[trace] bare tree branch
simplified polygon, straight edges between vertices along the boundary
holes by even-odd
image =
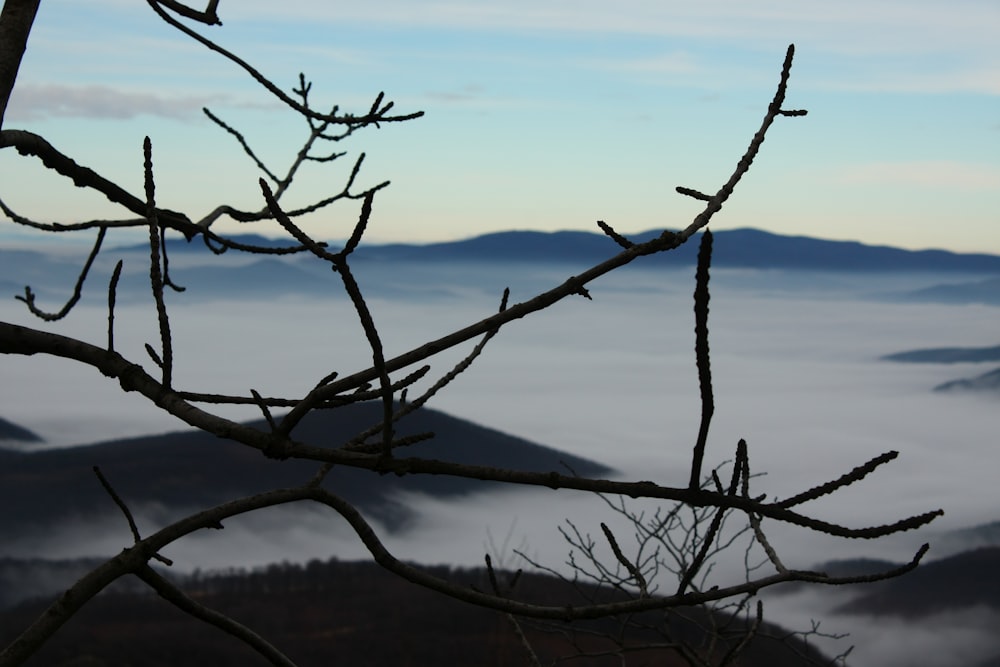
[[[40,0],[5,0],[0,15],[0,45],[4,45],[0,50],[0,128],[2,128],[6,109],[14,86]]]
[[[107,231],[105,227],[100,227],[93,247],[79,275],[71,297],[60,310],[54,313],[49,313],[38,309],[35,305],[35,295],[29,286],[25,286],[25,295],[14,297],[24,302],[32,314],[46,321],[56,321],[66,316],[82,296],[82,289],[87,276],[100,250]]]
[[[169,603],[197,619],[222,630],[251,647],[272,664],[281,667],[295,667],[295,663],[257,633],[226,615],[208,608],[188,596],[174,584],[147,565],[140,568],[134,573]]]
[[[714,401],[711,376],[707,321],[708,317],[710,295],[708,287],[712,247],[712,234],[707,229],[702,236],[698,256],[696,275],[696,286],[694,296],[695,330],[696,337],[695,350],[701,400],[701,417],[697,439],[693,450],[691,472],[689,483],[691,489],[699,488],[702,478],[702,466],[709,428],[714,411]]]
[[[116,184],[106,179],[90,169],[79,165],[74,161],[60,152],[41,136],[21,130],[2,130],[0,134],[0,148],[14,147],[21,155],[31,155],[39,158],[46,167],[72,180],[74,185],[91,189],[101,193],[110,201],[120,205],[142,219],[137,221],[132,225],[146,224],[147,216],[145,201],[129,193]],[[190,240],[200,231],[185,214],[164,210],[157,210],[157,215],[161,223],[183,234]]]
[[[146,0],[150,7],[167,23],[240,67],[256,81],[278,99],[295,111],[308,118],[335,124],[358,125],[376,124],[382,122],[399,122],[416,119],[423,115],[422,111],[395,116],[387,115],[393,105],[391,102],[382,106],[383,93],[379,93],[369,112],[362,116],[327,114],[320,114],[305,106],[290,97],[248,63],[239,57],[179,22],[164,11],[160,5],[167,4],[162,0]]]
[[[175,0],[155,0],[160,4],[166,7],[184,17],[209,25],[221,25],[223,24],[216,14],[219,0],[208,0],[205,11],[198,11],[193,9],[182,3]]]
[[[144,198],[139,198],[59,152],[41,136],[17,130],[0,131],[0,148],[12,147],[82,187],[94,189],[139,218],[49,225],[17,216],[1,201],[0,207],[17,223],[53,231],[98,228],[98,239],[59,318],[74,306],[109,228],[147,226],[152,290],[160,338],[159,351],[147,343],[146,350],[160,372],[158,379],[114,350],[114,313],[120,261],[109,284],[107,349],[65,336],[0,322],[0,354],[51,355],[88,365],[193,427],[260,451],[264,456],[314,461],[321,465],[303,485],[236,499],[187,516],[142,539],[129,509],[96,467],[95,474],[128,521],[135,543],[82,578],[0,654],[0,665],[18,664],[33,653],[94,595],[125,574],[134,573],[171,604],[241,640],[276,665],[291,665],[291,661],[249,628],[194,601],[148,566],[162,548],[197,531],[221,526],[230,517],[290,503],[312,502],[332,509],[345,519],[376,562],[402,578],[455,599],[508,614],[519,633],[518,617],[570,621],[717,604],[732,612],[731,619],[749,614],[749,597],[763,588],[791,580],[836,585],[893,577],[914,569],[927,550],[926,544],[906,566],[867,577],[837,577],[785,567],[760,526],[764,518],[843,538],[876,538],[923,526],[941,514],[940,509],[879,525],[858,528],[820,520],[791,508],[854,484],[897,455],[888,452],[835,479],[777,502],[750,493],[751,476],[746,441],[738,442],[731,483],[724,489],[716,469],[707,477],[702,471],[714,405],[708,343],[709,270],[712,238],[707,226],[751,166],[775,118],[805,115],[805,111],[782,109],[795,47],[788,47],[777,89],[760,127],[730,176],[714,195],[679,186],[678,193],[706,202],[704,209],[680,232],[665,231],[650,241],[634,244],[602,221],[597,226],[623,249],[618,254],[521,303],[509,304],[506,290],[498,312],[387,360],[380,333],[349,262],[370,223],[374,194],[388,182],[355,193],[353,189],[365,155],[360,153],[341,191],[304,207],[286,211],[279,202],[306,161],[330,162],[344,153],[316,151],[317,141],[337,141],[361,127],[411,119],[422,114],[389,115],[393,105],[379,92],[367,114],[316,113],[309,99],[311,87],[303,75],[291,98],[249,64],[181,23],[169,12],[206,25],[220,24],[215,0],[201,12],[177,0],[146,0],[152,9],[166,22],[236,64],[305,120],[310,133],[282,178],[258,158],[243,135],[206,110],[210,119],[236,138],[245,153],[275,185],[259,180],[266,206],[257,212],[221,205],[196,222],[184,214],[156,208],[151,142],[144,141]],[[695,349],[702,405],[700,429],[692,451],[690,481],[676,488],[651,482],[599,479],[558,472],[532,472],[393,454],[394,450],[427,439],[428,433],[396,439],[393,425],[463,373],[502,327],[574,295],[589,298],[588,283],[642,257],[674,250],[702,229],[695,293]],[[539,604],[519,599],[501,585],[487,556],[492,592],[461,586],[411,564],[390,552],[358,508],[322,485],[334,465],[367,470],[373,475],[436,475],[598,494],[626,516],[624,497],[667,500],[678,505],[637,523],[638,552],[631,558],[605,523],[600,524],[615,558],[608,564],[598,560],[596,540],[573,524],[560,532],[593,566],[582,573],[626,596],[608,602],[592,598],[581,604]],[[330,371],[302,398],[266,398],[252,388],[247,396],[228,396],[174,388],[171,328],[164,296],[165,285],[181,291],[171,280],[166,249],[167,229],[184,235],[188,242],[200,233],[212,252],[288,253],[308,251],[338,272],[371,350],[371,366],[345,376]],[[327,442],[306,444],[291,436],[297,424],[312,411],[366,400],[381,401],[380,423],[359,435],[331,433]],[[295,218],[345,199],[362,199],[356,226],[339,252],[305,233]],[[747,567],[747,580],[731,585],[707,586],[713,558],[751,532],[768,556]],[[209,229],[223,214],[241,222],[275,219],[296,243],[279,249],[244,245]],[[428,373],[427,358],[479,337],[471,352],[409,404],[404,392]],[[218,416],[196,404],[255,404],[266,423],[259,428]],[[757,607],[757,620],[739,628],[741,638],[722,657],[730,663],[758,629],[763,608]],[[659,594],[654,577],[662,568],[676,575],[678,586],[672,594]],[[27,10],[34,2],[8,1],[0,18],[0,34],[8,28],[8,8]],[[749,526],[735,531],[725,521],[731,514],[746,515]],[[55,318],[36,308],[30,288],[23,299],[31,311],[47,320]],[[277,405],[292,408],[279,423],[270,412]],[[692,661],[702,659],[681,643],[676,649]],[[25,46],[0,44],[0,55],[9,55]],[[676,538],[667,528],[679,525],[687,529]],[[721,633],[730,621],[711,619]],[[4,85],[5,63],[0,57],[0,85]],[[32,21],[20,24],[25,40]],[[761,575],[769,560],[775,572]],[[395,411],[396,391],[403,404]]]

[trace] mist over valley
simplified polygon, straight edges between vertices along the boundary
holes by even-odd
[[[996,542],[957,532],[1000,519],[1000,493],[995,484],[999,394],[987,388],[935,393],[940,384],[993,372],[998,360],[986,354],[931,358],[908,364],[885,356],[922,350],[995,348],[1000,309],[980,287],[1000,275],[1000,258],[868,249],[855,243],[817,260],[819,241],[719,232],[712,275],[709,326],[716,408],[707,451],[707,466],[731,460],[739,438],[747,439],[757,492],[782,499],[833,478],[888,450],[901,455],[862,482],[808,507],[822,518],[854,526],[875,525],[941,507],[947,513],[925,529],[886,540],[848,542],[778,526],[765,526],[787,564],[805,569],[826,561],[867,558],[906,563],[922,542],[931,542],[931,561]],[[693,347],[693,266],[680,254],[673,262],[637,263],[588,286],[592,301],[579,296],[502,329],[474,365],[429,404],[443,413],[609,467],[616,478],[684,485],[700,413]],[[175,386],[194,391],[298,397],[334,369],[346,374],[371,365],[371,352],[335,273],[313,269],[306,258],[256,259],[212,255],[192,248],[171,253],[171,277],[188,291],[167,296],[174,338]],[[494,313],[507,286],[514,304],[555,285],[596,260],[592,240],[615,252],[608,238],[524,236],[466,243],[463,256],[440,248],[374,247],[354,265],[390,357]],[[598,521],[614,522],[598,499],[582,494],[531,489],[450,497],[407,488],[394,496],[414,520],[384,537],[394,553],[422,563],[480,564],[491,538],[515,546],[556,567],[567,551],[555,528],[567,518],[594,532]],[[184,426],[94,371],[62,359],[5,356],[0,387],[0,416],[40,436],[45,442],[2,441],[9,450],[38,451],[173,432]],[[278,509],[172,545],[166,552],[184,570],[367,555],[351,531],[333,513],[295,507]],[[95,265],[80,305],[65,321],[51,325],[33,318],[12,297],[30,283],[44,309],[57,310],[71,291],[76,266],[49,252],[25,255],[2,250],[3,319],[106,344],[108,264]],[[113,554],[130,542],[128,530],[108,499],[108,514],[6,538],[0,556],[62,558]],[[832,631],[852,631],[859,646],[853,665],[908,665],[860,616],[826,614],[845,603],[812,590],[768,600],[768,619],[793,627],[814,616]],[[105,260],[126,259],[116,314],[116,350],[151,367],[142,346],[159,340],[141,251],[125,249]],[[153,531],[171,510],[163,497],[136,512],[144,534]],[[953,628],[974,636],[980,659],[999,652],[972,618]],[[914,647],[932,623],[885,621]],[[750,242],[783,246],[786,263],[766,267],[750,261],[770,252]],[[430,361],[435,378],[467,354],[473,343]],[[257,408],[229,407],[220,412],[242,422],[261,418]],[[924,648],[925,665],[950,664]],[[944,301],[934,288],[958,285]]]

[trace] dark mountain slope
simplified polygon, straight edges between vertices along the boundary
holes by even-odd
[[[858,271],[942,272],[955,271],[1000,273],[1000,256],[983,254],[963,254],[940,250],[912,251],[893,247],[868,245],[853,241],[833,241],[800,236],[785,236],[754,229],[739,229],[716,233],[718,243],[713,252],[713,266],[771,268],[792,268],[809,270]]]
[[[267,459],[260,452],[196,431],[190,431],[110,442],[83,447],[31,452],[2,452],[3,465],[0,469],[0,506],[21,508],[16,512],[0,512],[0,532],[11,539],[24,531],[39,529],[51,530],[58,523],[78,518],[112,514],[117,511],[94,477],[92,469],[96,464],[133,509],[145,506],[164,508],[170,517],[186,509],[206,507],[239,496],[306,482],[316,470],[317,464],[292,460],[279,462]],[[602,465],[425,408],[410,415],[396,427],[399,437],[433,431],[437,437],[405,450],[404,455],[543,472],[564,471],[563,460],[581,475],[606,474],[611,471]],[[380,477],[367,471],[339,467],[329,476],[328,487],[395,528],[403,526],[412,515],[393,498],[395,491],[406,490],[442,496],[452,496],[494,488],[488,483],[442,476]],[[310,414],[293,433],[298,440],[319,446],[337,447],[379,421],[382,405],[366,403]],[[256,428],[267,429],[265,422],[254,422]]]
[[[30,443],[33,442],[42,442],[42,439],[35,433],[27,429],[0,417],[0,441],[6,440]]]
[[[261,571],[203,576],[182,585],[200,603],[227,614],[261,634],[302,667],[317,665],[455,665],[500,666],[530,664],[518,636],[505,615],[461,603],[400,579],[370,562],[330,562],[273,565]],[[265,660],[228,636],[198,622],[150,594],[109,593],[94,599],[26,665],[64,666],[75,665],[266,665]],[[664,642],[659,632],[639,629],[620,630],[618,619],[578,623],[577,647],[565,635],[542,631],[529,622],[524,625],[527,639],[544,664],[553,664],[556,658],[588,650],[596,656],[566,663],[593,667],[653,664],[668,667],[687,665],[670,649],[628,651],[625,662],[613,643],[601,635],[619,636],[630,646]],[[779,667],[829,663],[818,652],[779,628],[767,624],[760,628],[735,665],[746,667]],[[581,603],[589,596],[605,602],[622,596],[581,582],[567,583],[546,575],[525,573],[517,584],[517,597],[542,604]],[[655,629],[668,627],[672,638],[695,647],[707,640],[699,625],[712,626],[705,611],[696,607],[666,617],[653,613],[632,616],[633,623]],[[7,641],[44,608],[39,604],[25,604],[0,615],[0,640]],[[434,567],[432,572],[457,584],[490,590],[485,571]],[[744,622],[725,620],[716,624],[728,627],[730,634],[716,645],[716,657],[745,635]]]
[[[890,615],[906,617],[920,617],[955,609],[984,606],[1000,610],[1000,551],[1000,547],[988,547],[965,552],[921,565],[915,570],[901,577],[882,583],[875,592],[857,598],[839,608],[837,612],[872,615]]]
[[[956,253],[940,250],[912,251],[893,247],[868,245],[852,241],[833,241],[800,236],[787,236],[745,228],[716,232],[713,266],[724,267],[817,270],[824,271],[868,271],[1000,273],[1000,256],[977,253]],[[457,241],[423,244],[363,244],[353,253],[357,261],[395,262],[428,261],[567,263],[587,265],[609,258],[621,249],[612,240],[598,232],[576,231],[542,232],[517,230],[492,233]],[[640,259],[640,264],[663,263],[681,266],[695,265],[698,241],[693,239],[681,247],[668,253]],[[188,243],[180,239],[170,242],[171,251],[187,254],[210,254],[201,242]],[[249,235],[234,237],[239,241],[251,244],[272,246],[291,245],[287,242]],[[660,229],[628,235],[633,242],[642,242],[660,235]],[[132,246],[118,251],[142,251],[142,246]]]
[[[1000,278],[988,278],[990,279],[954,283],[940,284],[917,290],[903,293],[896,295],[903,300],[917,302],[943,303],[952,304],[975,304],[1000,305]]]
[[[962,254],[939,250],[912,251],[884,246],[873,246],[851,241],[832,241],[799,236],[785,236],[754,229],[716,231],[712,266],[738,268],[797,269],[815,271],[989,272],[1000,273],[1000,256],[981,254]],[[510,231],[485,235],[461,241],[423,245],[402,245],[364,246],[358,250],[358,257],[385,261],[448,260],[482,261],[576,263],[583,265],[600,261],[611,256],[619,250],[617,245],[600,233],[569,231],[548,233],[528,231]],[[693,239],[674,251],[641,259],[642,266],[653,263],[686,266],[696,264],[697,239]],[[661,231],[648,231],[630,236],[633,242],[643,242],[659,235]]]
[[[932,348],[904,351],[883,356],[881,359],[889,361],[915,363],[956,363],[1000,361],[1000,345],[990,347],[958,347]]]
[[[933,390],[939,392],[968,391],[985,392],[995,392],[1000,391],[1000,369],[996,369],[971,378],[953,380],[935,386]]]

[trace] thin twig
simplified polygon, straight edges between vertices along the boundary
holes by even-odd
[[[251,388],[250,391],[254,401],[258,406],[272,431],[275,431],[277,427],[269,409],[267,404],[261,396],[255,389]]]
[[[47,313],[35,307],[35,296],[30,287],[25,285],[25,296],[16,296],[15,298],[25,303],[32,314],[46,321],[56,321],[66,316],[81,297],[83,285],[90,270],[100,250],[106,234],[106,228],[100,227],[93,247],[79,275],[71,297],[57,313]]]
[[[226,123],[210,111],[206,106],[201,109],[207,117],[236,139],[250,159],[256,164],[259,169],[263,172],[276,184],[280,182],[277,176],[275,176],[257,156],[248,144],[242,134]]]
[[[382,99],[382,92],[378,95],[368,114],[361,116],[320,114],[294,100],[248,63],[234,54],[179,22],[161,9],[160,5],[164,0],[146,0],[150,7],[167,23],[240,67],[264,88],[282,102],[303,116],[317,120],[338,124],[357,125],[375,124],[379,122],[400,122],[418,118],[424,115],[422,111],[390,117],[387,113],[392,107],[392,103],[379,107]]]
[[[208,608],[187,595],[171,582],[147,565],[138,569],[135,574],[167,601],[182,611],[207,624],[215,627],[234,637],[256,651],[273,665],[281,667],[296,667],[295,663],[257,633],[224,614]]]
[[[109,283],[108,294],[108,330],[107,337],[108,343],[107,348],[109,352],[114,352],[114,314],[116,302],[117,288],[123,266],[123,260],[118,260],[114,269]]]
[[[605,536],[608,541],[614,555],[620,564],[624,566],[636,583],[639,589],[640,597],[650,597],[649,589],[645,578],[637,567],[624,556],[613,534],[606,524],[602,522],[600,526]]]
[[[147,135],[143,143],[146,204],[146,213],[148,218],[150,253],[150,282],[157,312],[162,354],[159,362],[162,372],[162,385],[169,389],[172,384],[172,369],[173,365],[172,338],[167,310],[165,305],[163,289],[164,283],[160,267],[161,254],[160,245],[160,229],[157,210],[155,206],[155,186],[153,176],[151,141]],[[147,351],[152,352],[152,348],[147,345]]]
[[[853,484],[861,480],[880,466],[898,457],[898,451],[889,451],[871,460],[836,479],[776,503],[780,507],[792,507],[834,492],[839,489]]]
[[[105,477],[98,466],[94,465],[92,469],[104,489],[121,511],[126,519],[135,542],[138,543],[142,539],[138,530],[136,523],[130,510]]]
[[[711,376],[708,334],[709,292],[709,271],[712,249],[712,236],[709,230],[704,231],[701,241],[698,256],[694,297],[695,329],[696,338],[695,349],[701,399],[701,417],[697,439],[693,452],[689,487],[693,490],[699,488],[702,477],[702,467],[709,428],[714,411],[714,400]]]

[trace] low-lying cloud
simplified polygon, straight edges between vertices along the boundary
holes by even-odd
[[[152,116],[182,121],[191,121],[202,117],[201,109],[206,106],[233,103],[231,96],[215,94],[195,95],[166,95],[144,91],[116,88],[104,85],[92,85],[80,86],[61,84],[35,84],[27,82],[18,85],[12,95],[6,115],[8,120],[16,122],[36,121],[48,118],[82,118],[120,120],[144,116]]]
[[[755,491],[782,498],[829,480],[886,451],[898,450],[902,456],[859,483],[801,508],[821,518],[860,528],[943,507],[948,513],[928,529],[886,540],[843,541],[765,522],[765,528],[788,566],[806,568],[830,559],[868,556],[906,562],[924,540],[932,543],[931,558],[948,553],[944,532],[997,519],[1000,495],[995,484],[997,415],[995,400],[973,395],[935,395],[933,385],[968,373],[968,365],[898,364],[878,360],[884,354],[912,348],[995,344],[997,308],[876,302],[850,297],[846,273],[836,293],[779,290],[794,275],[777,273],[774,290],[739,288],[739,274],[718,271],[710,319],[716,404],[706,466],[730,459],[740,437],[749,441],[751,470],[768,474],[754,480]],[[506,328],[488,345],[482,358],[434,401],[437,409],[611,465],[626,477],[684,485],[699,415],[689,291],[666,281],[629,293],[617,289],[629,282],[626,275],[592,287],[593,301],[574,299]],[[301,394],[332,369],[348,373],[370,363],[370,353],[348,304],[287,300],[187,304],[173,309],[177,383],[185,390],[248,392],[251,386],[265,395]],[[457,504],[414,496],[406,500],[422,516],[413,531],[384,538],[397,556],[427,563],[480,564],[490,536],[524,548],[543,563],[562,567],[567,549],[556,528],[568,517],[599,538],[599,523],[611,514],[585,494],[531,490],[472,496]],[[62,444],[160,431],[181,426],[92,371],[63,360],[3,358],[2,415]],[[251,566],[270,561],[365,557],[365,551],[346,525],[327,510],[279,509],[176,544],[166,553],[188,567]],[[421,302],[410,291],[406,300],[373,299],[370,304],[390,356],[495,311],[491,289]],[[853,666],[910,664],[888,655],[904,636],[913,648],[937,641],[964,642],[962,651],[984,646],[979,626],[936,626],[862,623],[850,616],[828,619],[829,630],[854,632]],[[93,548],[112,553],[129,541],[122,522],[19,545],[23,553],[94,555]],[[148,308],[120,306],[116,348],[141,361],[143,343],[159,340]],[[66,326],[92,341],[103,341],[107,311],[83,305]],[[812,607],[808,615],[790,602],[773,601],[773,620],[801,628],[808,617],[822,618],[834,605]],[[432,376],[446,372],[461,352],[433,363]],[[465,272],[454,281],[471,287],[475,281]],[[4,316],[20,303],[0,304]],[[742,552],[729,567],[742,567]],[[870,289],[860,277],[853,284]]]

